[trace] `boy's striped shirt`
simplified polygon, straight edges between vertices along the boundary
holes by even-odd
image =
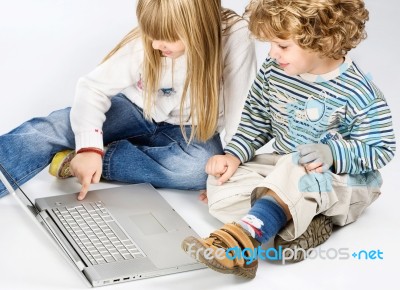
[[[264,145],[274,138],[273,148],[279,154],[286,154],[295,152],[298,145],[312,143],[321,143],[329,145],[333,153],[335,173],[348,173],[357,174],[379,169],[385,165],[394,157],[395,147],[395,140],[390,110],[382,93],[360,70],[356,64],[347,57],[345,61],[338,69],[331,73],[319,76],[308,74],[297,76],[288,76],[273,59],[268,59],[264,62],[251,88],[243,110],[240,124],[235,135],[224,151],[238,157],[243,163],[253,158],[256,150]]]

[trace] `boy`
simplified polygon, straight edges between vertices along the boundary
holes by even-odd
[[[216,217],[227,224],[204,239],[189,237],[182,242],[183,249],[197,259],[216,271],[233,274],[254,279],[258,265],[257,257],[266,256],[259,246],[279,233],[280,243],[285,247],[302,238],[306,243],[296,243],[305,250],[301,252],[305,256],[306,251],[324,242],[330,236],[329,221],[336,225],[343,226],[356,220],[364,210],[379,196],[382,180],[378,170],[384,166],[394,157],[395,141],[390,110],[380,90],[367,78],[346,54],[366,37],[365,23],[368,19],[368,13],[362,0],[259,0],[250,2],[248,9],[250,16],[249,30],[258,38],[270,42],[271,46],[270,52],[250,90],[237,132],[225,149],[225,155],[217,155],[210,158],[206,166],[206,172],[210,175],[207,187],[210,212]],[[274,154],[255,155],[255,151],[274,138]],[[314,231],[327,228],[327,232],[313,233],[310,223],[320,227]]]

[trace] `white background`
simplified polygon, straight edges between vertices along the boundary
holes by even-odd
[[[135,0],[1,0],[0,5],[0,134],[5,133],[29,118],[48,114],[53,110],[71,105],[77,79],[90,71],[135,24]],[[207,269],[111,286],[103,289],[196,289],[299,289],[372,289],[387,285],[386,289],[395,289],[397,282],[400,239],[399,235],[400,223],[397,215],[399,201],[398,172],[400,163],[397,158],[382,170],[384,181],[381,196],[356,223],[334,231],[333,235],[320,249],[331,249],[348,248],[350,252],[362,250],[382,250],[384,260],[363,260],[315,259],[292,265],[282,265],[261,261],[256,279],[249,281],[217,273]],[[0,289],[85,289],[85,285],[48,239],[40,232],[11,196],[0,199]],[[392,110],[397,136],[400,136],[400,105],[398,87],[400,83],[398,30],[394,24],[398,18],[399,2],[394,0],[379,1],[367,0],[371,20],[367,24],[368,38],[349,55],[369,74],[384,93]],[[204,236],[221,224],[208,215],[206,206],[197,201],[197,193],[166,190],[161,190],[162,194],[199,234]],[[79,188],[75,180],[57,181],[49,177],[46,171],[25,185],[26,191],[34,193],[49,192],[73,192]],[[223,4],[241,13],[248,1],[240,0],[224,0]],[[267,54],[267,44],[257,43],[259,65]]]

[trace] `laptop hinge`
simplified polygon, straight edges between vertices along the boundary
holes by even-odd
[[[39,222],[44,225],[44,227],[51,235],[54,238],[64,251],[71,259],[81,272],[86,268],[80,257],[79,257],[71,246],[70,246],[68,241],[48,214],[44,211],[43,211],[39,213],[39,214],[41,218],[38,218]]]

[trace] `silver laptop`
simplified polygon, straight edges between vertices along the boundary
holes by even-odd
[[[35,217],[57,243],[82,276],[94,287],[198,269],[205,268],[202,264],[196,262],[181,249],[181,240],[190,235],[198,236],[191,228],[150,184],[138,184],[91,191],[83,201],[77,201],[77,194],[69,194],[35,199],[34,204],[30,199],[0,164],[0,178],[10,193],[14,195],[30,214]]]

